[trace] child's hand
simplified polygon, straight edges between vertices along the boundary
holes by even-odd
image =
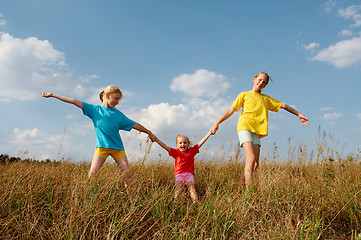
[[[213,135],[216,133],[219,127],[219,126],[215,124],[215,125],[212,126],[210,130],[210,133]]]
[[[298,117],[302,123],[303,126],[309,126],[310,122],[309,122],[308,118],[307,118],[301,114],[299,114]]]
[[[48,93],[42,92],[41,95],[46,98],[53,97],[54,95],[52,92]]]

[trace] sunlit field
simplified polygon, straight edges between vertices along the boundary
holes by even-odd
[[[351,154],[343,159],[331,159],[319,154],[317,161],[309,161],[301,148],[294,154],[296,159],[291,161],[276,161],[264,158],[254,176],[254,183],[251,189],[247,190],[241,187],[239,183],[244,164],[244,159],[237,150],[232,158],[196,160],[195,175],[200,202],[193,204],[186,190],[179,201],[174,201],[174,165],[163,159],[144,159],[131,165],[133,176],[132,185],[126,188],[121,173],[115,164],[106,164],[94,178],[87,179],[88,164],[77,164],[67,161],[53,161],[43,162],[18,160],[16,161],[3,161],[0,165],[0,182],[1,186],[0,205],[0,239],[7,239],[361,239],[361,167],[359,154]]]

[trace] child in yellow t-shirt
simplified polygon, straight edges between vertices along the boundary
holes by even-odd
[[[253,173],[257,168],[259,164],[260,146],[260,138],[267,136],[268,132],[268,109],[277,113],[280,107],[297,116],[304,126],[308,126],[310,124],[308,119],[299,112],[288,105],[272,98],[264,94],[261,94],[261,90],[266,87],[271,77],[266,72],[259,72],[253,79],[254,84],[252,90],[247,92],[241,92],[232,105],[215,123],[210,130],[212,134],[215,134],[219,127],[219,124],[232,116],[234,112],[239,110],[243,107],[242,113],[238,120],[237,129],[239,139],[241,147],[244,149],[246,156],[246,161],[244,173],[242,176],[242,183],[249,187],[251,183]]]

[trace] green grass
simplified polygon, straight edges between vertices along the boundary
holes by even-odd
[[[227,162],[206,161],[196,162],[196,171],[195,175],[200,204],[193,204],[186,190],[179,201],[173,200],[174,168],[172,163],[151,161],[146,159],[143,163],[132,163],[133,185],[126,190],[119,168],[113,164],[106,164],[95,177],[87,180],[88,164],[25,162],[21,161],[0,165],[0,239],[7,239],[361,239],[361,165],[356,159],[318,164],[302,161],[295,163],[281,163],[263,160],[255,174],[253,187],[247,191],[238,185],[239,179],[243,169],[243,163],[234,160]]]

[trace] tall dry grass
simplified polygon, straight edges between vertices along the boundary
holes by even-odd
[[[283,163],[263,160],[255,175],[253,187],[247,191],[238,186],[240,174],[243,170],[243,163],[235,159],[229,161],[224,159],[220,161],[213,160],[196,162],[196,182],[200,200],[200,204],[193,204],[185,191],[180,201],[173,200],[174,165],[160,160],[148,160],[132,164],[133,184],[127,190],[120,172],[115,164],[106,164],[94,178],[87,180],[88,164],[21,162],[0,165],[0,239],[7,239],[360,239],[361,225],[361,163],[353,158],[332,162],[324,161],[319,164],[302,161]]]

